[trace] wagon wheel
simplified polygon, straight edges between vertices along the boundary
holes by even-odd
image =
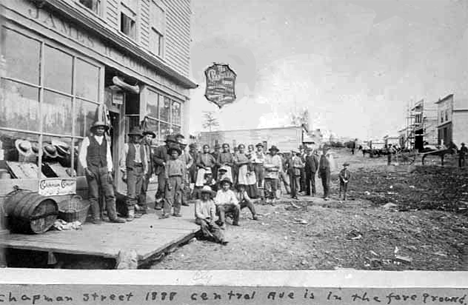
[[[409,161],[410,166],[411,165],[415,163],[417,157],[417,153],[415,152],[411,153],[410,153],[408,157]]]

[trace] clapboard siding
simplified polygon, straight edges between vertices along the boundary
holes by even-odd
[[[190,21],[191,17],[190,8],[190,1],[164,0],[163,2],[166,8],[166,22],[165,45],[165,60],[170,66],[185,76],[189,76],[190,62]]]
[[[302,142],[303,127],[285,127],[283,128],[269,128],[261,129],[239,130],[217,131],[209,133],[210,132],[201,132],[199,140],[200,144],[208,144],[213,145],[216,143],[220,144],[227,143],[233,146],[241,144],[248,145],[252,144],[255,145],[260,142],[266,141],[268,147],[275,145],[283,152],[297,149]]]
[[[109,24],[112,27],[118,30],[119,28],[119,1],[117,0],[107,0],[106,5],[105,15],[105,19]]]
[[[151,0],[141,0],[140,5],[140,12],[141,16],[140,23],[140,41],[141,45],[145,48],[149,48],[150,44],[149,42],[150,36],[150,8]]]

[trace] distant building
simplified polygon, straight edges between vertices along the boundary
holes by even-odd
[[[451,142],[454,142],[457,146],[464,142],[468,141],[468,99],[456,99],[452,93],[436,102],[438,115],[437,120],[438,140],[438,144],[442,144],[446,145]]]
[[[230,130],[206,132],[201,132],[198,138],[199,145],[208,144],[212,147],[217,144],[228,143],[231,147],[235,147],[242,143],[247,146],[250,144],[256,145],[258,143],[262,143],[266,150],[273,145],[275,145],[279,148],[281,152],[288,151],[293,149],[297,150],[307,135],[307,129],[302,126],[293,126],[289,127],[267,128],[256,129],[236,130]]]
[[[423,100],[420,100],[410,109],[408,119],[408,125],[406,129],[405,147],[417,149],[419,150],[423,148],[425,144],[437,144],[437,113],[436,108],[431,106]]]
[[[400,145],[400,136],[398,135],[387,135],[383,138],[385,145]]]

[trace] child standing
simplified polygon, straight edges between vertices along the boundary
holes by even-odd
[[[168,155],[169,153],[171,159],[167,161],[165,168],[165,178],[167,182],[166,185],[165,200],[163,212],[161,218],[169,218],[173,206],[174,209],[173,216],[177,217],[181,217],[180,211],[181,205],[181,192],[183,189],[183,178],[186,174],[186,164],[182,160],[178,159],[181,154],[181,149],[174,147],[168,150]]]
[[[345,162],[343,165],[343,169],[339,172],[340,186],[339,196],[341,200],[341,194],[343,190],[343,200],[346,201],[346,196],[348,184],[351,177],[351,173],[350,172],[347,168],[349,165],[349,163]]]

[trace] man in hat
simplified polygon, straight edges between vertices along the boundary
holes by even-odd
[[[343,200],[346,201],[346,195],[347,191],[348,183],[351,177],[351,173],[350,172],[347,168],[349,165],[348,161],[343,164],[343,169],[342,169],[339,174],[340,186],[339,197],[341,200],[341,194],[343,191]]]
[[[182,191],[184,187],[184,178],[186,174],[186,164],[179,158],[182,152],[180,148],[176,147],[170,147],[167,152],[170,158],[165,165],[165,170],[164,175],[166,181],[166,185],[164,205],[164,209],[161,218],[169,218],[173,207],[173,216],[178,217],[183,216],[180,214],[181,206],[181,199]]]
[[[261,188],[264,184],[264,170],[263,166],[265,159],[264,147],[262,143],[258,143],[256,146],[256,150],[253,155],[252,162],[254,167],[254,171],[257,179],[257,186]]]
[[[201,191],[201,199],[197,200],[195,204],[195,221],[201,228],[201,233],[203,238],[225,245],[228,243],[225,239],[223,233],[215,222],[216,214],[216,206],[213,200],[214,193],[209,186],[204,186]]]
[[[142,214],[147,214],[147,191],[150,180],[153,173],[153,168],[154,166],[153,161],[152,140],[156,138],[156,134],[150,130],[144,130],[143,133],[143,137],[142,144],[144,148],[147,164],[147,172],[144,180],[142,184],[142,188],[140,193],[139,204],[142,209],[138,210]]]
[[[330,199],[329,198],[330,182],[330,162],[328,153],[329,149],[327,146],[323,146],[322,153],[319,163],[319,176],[322,181],[323,191],[324,191],[323,198],[326,200]]]
[[[214,151],[211,153],[215,160],[218,160],[219,157],[221,152],[220,151],[221,147],[217,142],[214,147]],[[215,164],[212,168],[213,173],[213,177],[216,181],[217,180],[218,170],[220,166],[221,165]]]
[[[232,181],[226,177],[220,183],[222,188],[218,190],[214,200],[217,207],[217,211],[219,215],[219,224],[222,230],[226,228],[225,219],[227,213],[233,216],[233,226],[239,226],[240,206],[235,194],[231,189],[232,185]]]
[[[302,169],[304,168],[304,164],[303,164],[300,152],[294,151],[294,149],[291,153],[291,157],[289,167],[290,178],[291,184],[291,197],[294,199],[298,199],[297,195],[300,191],[301,177]]]
[[[199,155],[197,148],[197,144],[193,143],[192,142],[189,146],[189,153],[193,161],[194,161],[191,166],[189,170],[189,181],[190,183],[194,183],[196,182],[197,174],[197,169],[196,162],[195,162],[198,158],[198,153]]]
[[[99,188],[101,188],[104,194],[108,216],[111,222],[122,223],[126,221],[124,219],[117,217],[116,207],[116,203],[113,186],[113,164],[111,155],[110,144],[103,133],[110,128],[103,122],[97,121],[90,128],[92,135],[84,138],[81,145],[79,156],[79,160],[85,172],[88,185],[89,200],[91,205],[91,209],[93,217],[93,223],[98,224],[102,223],[99,202]]]
[[[316,192],[315,178],[317,170],[319,165],[319,161],[317,157],[313,152],[313,149],[309,148],[308,150],[307,148],[307,153],[305,165],[306,183],[306,195],[309,196],[315,196]]]
[[[138,203],[140,195],[148,169],[148,163],[146,157],[145,147],[142,143],[143,135],[139,127],[134,127],[128,134],[130,143],[124,143],[121,155],[120,164],[120,169],[123,174],[123,179],[127,184],[127,204],[128,212],[127,221],[131,221],[136,217],[140,216],[135,214],[135,207]],[[142,210],[146,211],[146,200],[144,203],[140,203]]]
[[[305,170],[303,166],[302,168],[300,168],[299,190],[299,192],[304,193],[306,192],[305,175]],[[303,164],[305,164],[306,153],[304,144],[299,146],[299,151],[297,155],[299,156]]]
[[[274,144],[269,150],[269,154],[265,158],[264,167],[266,172],[265,175],[265,195],[267,204],[275,204],[276,199],[279,199],[279,193],[278,195],[279,185],[279,172],[282,167],[282,159],[276,154],[280,151]]]
[[[155,173],[158,177],[158,189],[156,195],[156,209],[160,210],[162,207],[161,199],[164,198],[164,195],[166,187],[165,173],[165,168],[166,162],[170,159],[170,155],[168,153],[169,148],[178,146],[175,137],[171,135],[168,135],[165,140],[165,145],[162,146],[158,146],[155,150],[153,157],[153,161],[156,166],[156,171]]]
[[[468,149],[465,145],[465,143],[461,143],[461,145],[458,155],[459,153],[459,166],[460,168],[465,167],[466,159],[467,154],[468,156]]]
[[[186,173],[183,178],[184,189],[182,191],[182,198],[181,198],[183,207],[184,206],[190,206],[187,202],[189,193],[190,193],[189,170],[194,162],[191,155],[187,152],[185,150],[187,145],[187,141],[183,138],[180,138],[178,143],[182,153],[181,153],[180,157],[179,157],[186,166]]]

